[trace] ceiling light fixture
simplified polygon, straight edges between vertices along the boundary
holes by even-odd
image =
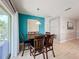
[[[64,10],[66,11],[71,10],[73,8],[68,8],[66,9]]]
[[[38,11],[41,9],[37,8],[37,12]]]

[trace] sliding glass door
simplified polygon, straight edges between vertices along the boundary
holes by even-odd
[[[4,54],[3,58],[7,58],[8,56],[11,52],[11,19],[10,15],[4,8],[0,6],[0,43],[4,42],[3,43],[4,47],[6,48],[2,50],[6,50],[4,51],[6,52],[2,51],[4,52]]]

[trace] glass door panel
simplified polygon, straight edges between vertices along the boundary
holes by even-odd
[[[11,43],[10,45],[11,41],[11,18],[9,13],[8,15],[8,13],[4,8],[0,6],[0,43],[4,42],[2,43],[4,44],[6,48],[5,49],[6,52],[4,52],[6,56],[10,54],[11,54]],[[6,58],[6,57],[5,56],[5,58]]]

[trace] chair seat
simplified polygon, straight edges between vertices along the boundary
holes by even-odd
[[[34,39],[30,39],[30,42],[31,46],[35,47],[34,46]]]
[[[26,41],[23,42],[25,43],[30,43],[30,40],[26,40]]]

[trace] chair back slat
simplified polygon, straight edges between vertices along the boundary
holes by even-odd
[[[35,36],[34,43],[34,48],[37,49],[41,50],[44,46],[44,37],[42,36]]]
[[[52,50],[53,56],[55,57],[53,46],[53,41],[55,37],[55,35],[51,34],[52,35],[48,35],[46,34],[45,40],[45,44],[46,54],[46,58],[48,59],[48,57],[47,52]]]
[[[49,35],[47,35],[45,39],[46,40],[46,44],[49,44],[50,42],[50,40],[51,36]]]
[[[47,35],[46,33],[45,41],[45,45],[47,45],[48,46],[53,44],[54,36],[55,35]]]

